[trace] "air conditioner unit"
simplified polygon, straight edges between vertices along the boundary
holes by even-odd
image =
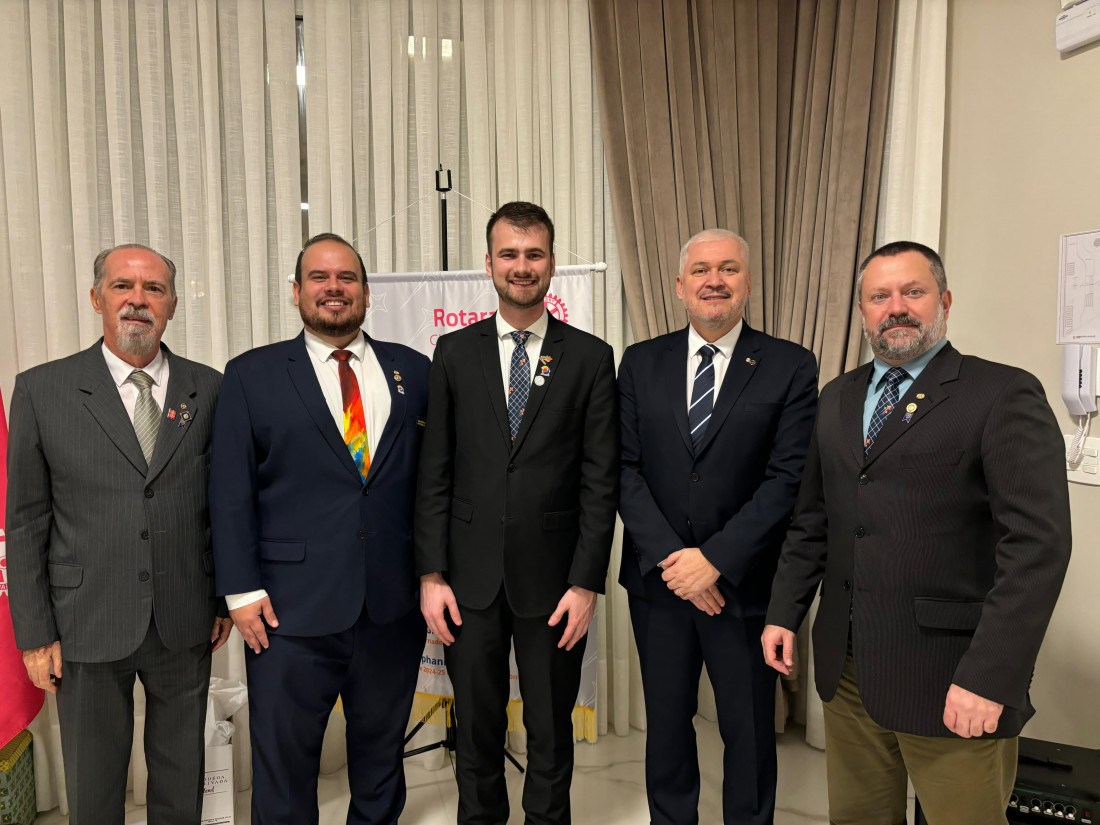
[[[1100,0],[1085,0],[1061,12],[1056,19],[1055,35],[1056,47],[1060,53],[1067,53],[1100,39]]]

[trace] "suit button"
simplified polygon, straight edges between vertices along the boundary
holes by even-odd
[[[507,467],[507,472],[510,473],[514,473],[516,470],[516,466],[513,464],[509,464]]]
[[[851,584],[850,580],[845,580],[843,583],[842,587],[844,591],[850,591],[851,589]]]
[[[154,492],[150,487],[144,491],[145,498],[150,499],[154,497]]]
[[[865,485],[869,483],[870,479],[867,474],[861,474],[858,479],[858,483],[861,485]]]
[[[691,472],[690,480],[693,482],[698,482],[700,479],[699,474],[695,472],[693,472],[692,474]]]
[[[144,582],[148,581],[151,575],[146,571],[141,571],[138,576],[140,582]]]
[[[860,526],[855,529],[855,535],[857,538],[861,538],[865,536],[865,532],[864,527]]]
[[[143,540],[148,540],[149,536],[149,532],[148,529],[143,529],[140,533],[140,538]]]
[[[365,538],[365,531],[361,530],[358,530],[357,535],[358,539],[360,540],[364,540]]]

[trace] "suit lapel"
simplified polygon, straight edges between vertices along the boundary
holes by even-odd
[[[390,395],[390,412],[385,426],[376,446],[375,452],[371,456],[370,466],[366,481],[367,486],[371,485],[378,475],[406,419],[407,403],[404,385],[405,377],[402,373],[393,350],[387,346],[367,336],[368,345],[372,348],[381,367]]]
[[[866,459],[866,464],[871,464],[896,442],[919,425],[941,403],[949,397],[949,388],[945,385],[957,379],[961,363],[961,355],[947,344],[926,366],[899,402],[895,410],[886,421]]]
[[[672,337],[665,354],[666,362],[660,374],[668,383],[663,386],[651,388],[670,404],[672,415],[679,433],[688,452],[694,454],[694,449],[690,434],[687,404],[685,400],[685,389],[687,385],[687,370],[688,358],[687,347],[688,335],[687,327]]]
[[[503,394],[504,378],[501,372],[499,346],[496,334],[495,316],[491,316],[478,324],[484,324],[479,328],[478,350],[490,406],[493,410],[506,445],[511,446],[510,430],[507,407]]]
[[[535,420],[542,404],[553,383],[554,378],[562,367],[565,352],[564,339],[564,325],[549,315],[546,337],[535,365],[534,373],[535,377],[530,388],[526,406],[515,441],[511,444],[511,453],[515,454],[523,443]]]
[[[840,412],[841,442],[847,446],[855,462],[860,466],[865,462],[863,453],[865,434],[863,426],[863,418],[868,382],[874,363],[868,363],[854,370],[842,386],[840,400],[841,407]]]
[[[197,390],[195,386],[193,373],[189,365],[181,359],[174,358],[167,347],[163,347],[164,357],[169,360],[169,380],[166,390],[165,407],[162,411],[161,422],[148,474],[150,480],[158,476],[168,463],[191,426],[195,417],[200,414],[199,405],[196,400]],[[202,410],[201,414],[209,414],[209,410]]]
[[[123,404],[119,391],[112,378],[102,354],[102,339],[83,353],[83,363],[79,380],[79,390],[86,395],[84,406],[119,450],[142,475],[147,474],[148,467],[136,435],[133,424]]]
[[[726,369],[721,388],[715,401],[710,420],[707,424],[705,433],[699,447],[698,454],[701,455],[712,441],[755,371],[760,368],[757,356],[759,347],[759,337],[756,331],[744,324]]]
[[[300,333],[292,342],[293,348],[287,364],[289,377],[307,411],[317,427],[325,441],[342,465],[362,483],[359,471],[338,429],[323,395],[315,370],[305,346],[304,333]]]

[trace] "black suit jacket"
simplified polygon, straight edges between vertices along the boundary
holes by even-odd
[[[208,642],[216,613],[225,603],[215,599],[207,497],[213,412],[221,376],[213,369],[175,355],[161,345],[170,366],[165,405],[153,457],[147,465],[132,424],[106,364],[100,341],[85,351],[34,368],[18,375],[12,399],[8,464],[7,547],[11,607],[18,647],[29,650],[60,640],[63,658],[79,662],[115,662],[136,650],[146,636],[153,615],[163,644],[176,650]]]
[[[421,455],[414,535],[417,574],[444,572],[460,605],[481,609],[489,606],[503,583],[512,612],[525,618],[551,614],[570,585],[598,592],[604,591],[618,495],[618,420],[612,349],[605,342],[550,317],[541,353],[549,372],[544,384],[534,383],[516,440],[511,442],[494,316],[439,339],[431,369],[428,422]]]
[[[687,328],[629,347],[623,356],[619,376],[622,442],[620,511],[626,530],[619,582],[633,594],[644,598],[643,577],[671,552],[686,547],[700,547],[705,557],[721,571],[719,586],[727,600],[726,610],[737,616],[761,616],[765,611],[778,555],[798,490],[817,403],[817,373],[814,355],[802,347],[753,330],[745,324],[738,338],[698,454],[693,450],[687,419]]]
[[[854,657],[862,699],[872,718],[885,728],[925,736],[952,736],[942,720],[945,697],[952,683],[1005,706],[995,737],[1015,736],[1034,712],[1027,695],[1036,657],[1066,571],[1070,550],[1070,518],[1062,436],[1038,380],[1022,370],[960,354],[948,344],[928,364],[889,417],[867,458],[863,456],[862,416],[871,364],[834,379],[822,392],[817,423],[794,521],[782,553],[767,622],[797,630],[822,580],[821,602],[813,630],[817,689],[826,702],[834,696],[845,660],[850,616]]]

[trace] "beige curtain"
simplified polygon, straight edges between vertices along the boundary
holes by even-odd
[[[753,290],[748,321],[764,331],[802,343],[818,355],[823,382],[857,363],[860,333],[852,296],[855,267],[874,242],[894,35],[895,0],[734,0],[669,0],[641,3],[630,0],[591,0],[592,23],[607,162],[630,318],[635,337],[642,339],[684,326],[685,317],[673,290],[680,244],[697,230],[720,225],[742,233],[750,243]]]

